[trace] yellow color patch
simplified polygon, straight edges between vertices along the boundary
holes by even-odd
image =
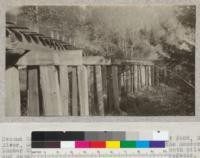
[[[120,148],[120,141],[106,141],[106,148]]]

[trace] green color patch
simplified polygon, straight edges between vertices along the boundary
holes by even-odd
[[[120,148],[136,148],[136,141],[120,141]]]

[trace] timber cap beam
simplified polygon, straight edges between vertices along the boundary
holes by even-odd
[[[112,61],[111,59],[102,57],[103,56],[82,56],[82,50],[66,50],[64,51],[60,51],[59,53],[55,51],[47,51],[49,52],[41,51],[31,51],[20,58],[16,64],[16,65],[21,66],[41,65],[67,65],[71,66],[82,65],[109,65],[132,65],[136,64],[137,65],[153,65],[153,62],[147,61],[142,61],[128,60],[130,61],[124,60]]]

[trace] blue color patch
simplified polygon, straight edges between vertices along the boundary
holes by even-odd
[[[136,148],[150,148],[150,142],[148,141],[136,141]]]

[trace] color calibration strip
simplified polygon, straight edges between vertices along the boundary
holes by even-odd
[[[38,142],[32,142],[32,148],[57,148],[68,149],[93,148],[115,148],[113,149],[122,148],[165,148],[165,141],[70,141],[52,142],[42,142],[36,141]]]
[[[39,132],[32,132],[32,148],[63,148],[70,149],[91,148],[144,148],[165,148],[165,144],[168,139],[168,132],[163,131],[145,132],[118,132],[120,131],[112,132],[106,132],[108,131],[102,132],[46,132],[41,131]]]

